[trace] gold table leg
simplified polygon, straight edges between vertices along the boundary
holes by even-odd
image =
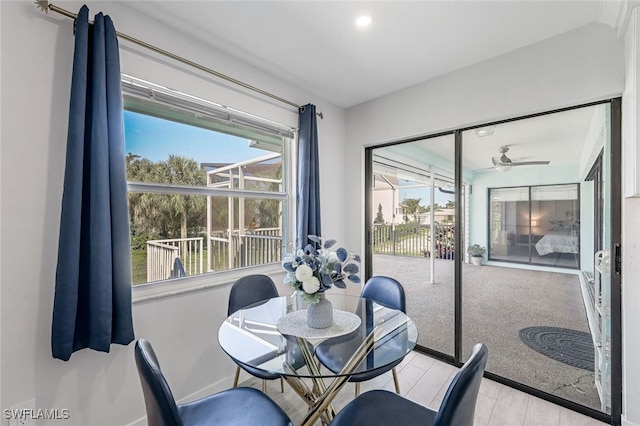
[[[312,390],[296,375],[286,377],[287,382],[291,384],[310,406],[308,413],[299,426],[311,426],[319,419],[327,425],[334,418],[335,412],[331,404],[339,392],[348,382],[350,375],[365,358],[373,348],[376,341],[381,339],[406,327],[407,317],[395,321],[391,318],[385,321],[380,321],[367,336],[328,387],[326,387],[320,375],[319,367],[315,362],[304,339],[296,338],[311,374],[314,385]],[[288,366],[294,372],[292,367]]]
[[[326,386],[323,380],[320,376],[321,375],[319,366],[316,362],[313,354],[310,350],[305,340],[299,337],[296,337],[296,341],[299,346],[306,363],[308,371],[312,377],[313,387],[312,393],[314,396],[314,404],[320,396],[326,392]],[[329,403],[325,410],[325,413],[330,422],[335,415],[334,407]]]
[[[349,377],[349,373],[353,371],[363,360],[373,347],[375,342],[375,333],[379,326],[376,326],[370,334],[365,339],[347,362],[339,374],[316,400],[302,422],[300,426],[309,426],[313,425],[331,405],[332,400],[336,397],[339,391],[348,383]]]

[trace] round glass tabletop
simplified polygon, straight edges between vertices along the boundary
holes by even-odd
[[[387,308],[370,300],[354,296],[327,293],[327,299],[331,301],[334,309],[334,325],[325,329],[314,329],[306,325],[306,303],[294,295],[269,299],[233,313],[219,326],[218,341],[223,350],[236,362],[268,373],[306,377],[335,377],[339,374],[322,367],[319,372],[314,368],[307,368],[308,362],[318,363],[313,355],[316,347],[322,343],[325,354],[329,353],[338,362],[346,363],[371,332],[374,341],[372,349],[355,371],[360,373],[386,366],[400,360],[415,347],[417,336],[416,326],[407,315],[400,311]]]

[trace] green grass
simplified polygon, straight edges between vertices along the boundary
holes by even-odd
[[[132,284],[135,285],[147,283],[147,254],[146,250],[132,250],[131,258],[132,260]],[[214,265],[218,271],[226,269],[227,252],[222,252],[222,261],[218,264]],[[203,252],[203,258],[206,266],[207,252],[205,249]],[[194,264],[199,260],[199,256],[198,259],[192,257],[192,261]],[[187,271],[189,270],[189,264],[185,264],[184,266]]]
[[[147,281],[147,269],[146,265],[147,261],[147,255],[146,250],[132,250],[131,258],[132,260],[132,284],[134,285],[148,282]]]
[[[142,249],[140,250],[132,250],[131,258],[132,260],[132,284],[135,285],[147,283],[147,251]],[[225,250],[219,250],[213,261],[213,271],[221,271],[229,269],[228,266],[228,252]],[[207,257],[207,250],[203,250],[203,268],[206,268]],[[194,271],[196,265],[199,261],[199,256],[193,256],[190,261],[193,263]],[[190,269],[189,261],[185,261],[184,267],[187,273]],[[206,269],[203,272],[206,273]]]

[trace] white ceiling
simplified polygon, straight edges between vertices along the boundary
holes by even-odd
[[[517,0],[507,1],[261,1],[129,1],[126,5],[213,47],[277,76],[337,105],[347,108],[580,27],[597,22],[615,26],[619,20],[620,0],[554,1]],[[567,163],[577,164],[593,114],[588,109],[501,125],[491,137],[476,140],[472,131],[465,134],[465,167],[472,170],[491,167],[491,156],[499,156],[498,150],[501,145],[510,145],[509,157],[514,161],[549,160],[554,164]],[[431,154],[453,158],[452,140],[444,138],[397,148],[409,159]],[[366,29],[357,29],[353,20],[364,12],[371,13],[376,21]],[[144,40],[162,47],[161,40]],[[421,154],[410,152],[420,148]],[[215,63],[206,65],[215,69]]]
[[[306,89],[313,94],[346,108],[410,86],[594,22],[614,23],[616,18],[612,5],[620,3],[612,0],[564,1],[450,1],[150,1],[128,2],[127,5],[218,49]],[[354,24],[355,17],[364,12],[372,14],[376,20],[367,29],[358,29]]]
[[[533,177],[545,173],[545,168],[549,166],[569,167],[576,174],[586,146],[597,144],[596,140],[601,137],[600,130],[605,127],[606,108],[605,104],[600,104],[499,124],[493,127],[493,135],[479,137],[475,130],[464,131],[462,135],[462,163],[465,173],[496,173],[491,157],[500,157],[499,148],[505,145],[509,147],[507,155],[512,161],[549,161],[549,165],[537,165],[517,166],[518,170],[529,173]],[[374,154],[383,164],[398,165],[400,170],[408,171],[427,170],[432,169],[443,176],[453,178],[454,162],[454,138],[453,134],[375,149]],[[384,166],[379,173],[386,173]]]

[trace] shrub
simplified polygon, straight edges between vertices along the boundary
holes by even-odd
[[[484,255],[486,251],[485,247],[483,247],[477,244],[475,244],[468,247],[467,252],[470,255],[476,257],[476,256],[480,257]]]

